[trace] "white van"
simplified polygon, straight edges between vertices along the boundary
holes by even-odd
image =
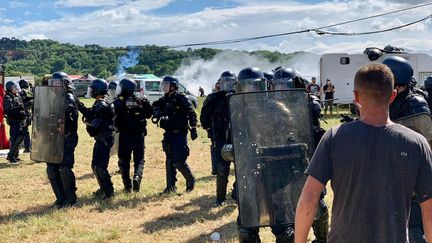
[[[376,48],[367,48],[363,54],[331,53],[322,55],[320,61],[320,76],[321,82],[325,84],[325,79],[330,79],[335,87],[335,91],[334,98],[337,99],[334,103],[347,104],[351,104],[353,99],[354,79],[355,73],[364,65],[371,62],[376,62],[381,63],[386,57],[396,55],[405,58],[412,64],[414,71],[414,77],[417,82],[417,86],[422,86],[426,78],[432,75],[432,57],[424,53],[389,52]]]
[[[137,95],[144,96],[148,98],[151,103],[157,100],[163,96],[163,94],[160,90],[160,86],[162,79],[152,74],[144,74],[140,75],[128,75],[128,77],[134,80],[137,84]],[[198,106],[198,101],[196,97],[181,83],[179,85],[178,91],[186,94],[186,95],[191,101],[195,108]]]

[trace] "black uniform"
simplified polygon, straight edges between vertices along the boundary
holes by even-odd
[[[63,155],[63,159],[61,164],[51,164],[47,163],[47,172],[50,183],[56,197],[56,201],[54,206],[60,207],[72,205],[76,203],[76,183],[75,176],[72,170],[75,161],[74,158],[74,151],[78,141],[78,136],[77,132],[78,124],[78,109],[75,97],[71,91],[67,91],[65,99],[66,99],[65,131],[65,135]]]
[[[146,119],[150,118],[152,114],[152,108],[150,102],[145,98],[141,98],[134,95],[128,97],[122,96],[117,97],[114,101],[115,112],[116,114],[115,125],[119,133],[118,163],[124,186],[126,191],[131,191],[132,187],[130,176],[130,163],[132,152],[133,154],[134,165],[133,186],[134,191],[139,191],[140,183],[142,179],[144,166],[144,153],[145,145],[144,141],[147,134],[146,127],[147,123]]]
[[[16,95],[11,92],[7,91],[3,101],[4,110],[7,122],[10,127],[10,150],[7,157],[8,160],[13,163],[19,161],[19,147],[23,141],[26,133],[27,115],[21,96],[18,94]]]
[[[228,136],[229,120],[228,99],[226,91],[220,91],[208,95],[201,110],[200,121],[203,128],[207,130],[212,140],[212,148],[214,159],[216,164],[217,172],[216,203],[219,204],[225,202],[230,166],[230,162],[223,159],[221,155],[221,150],[225,144],[229,143],[228,138],[231,136]]]
[[[108,198],[114,195],[114,190],[110,175],[108,171],[108,167],[110,155],[110,150],[114,142],[114,118],[115,114],[113,104],[108,103],[106,99],[97,99],[91,108],[87,108],[80,102],[79,108],[80,112],[84,115],[87,131],[91,137],[95,137],[95,142],[93,150],[92,164],[91,164],[93,172],[95,175],[100,188],[96,193],[97,196],[101,196],[105,198]]]
[[[188,127],[196,127],[197,123],[197,119],[195,111],[189,99],[184,95],[176,91],[170,95],[166,94],[157,101],[153,103],[153,117],[159,119],[160,119],[160,127],[165,130],[164,137],[162,143],[163,149],[166,154],[166,176],[167,186],[164,192],[175,191],[176,175],[176,168],[180,171],[186,180],[187,187],[187,191],[193,190],[195,179],[186,161],[186,160],[189,155],[189,148],[187,145],[187,139]]]
[[[20,95],[23,101],[26,112],[27,120],[26,125],[24,128],[24,134],[25,132],[24,139],[24,144],[25,152],[30,152],[31,145],[30,134],[28,128],[31,123],[32,118],[33,100],[33,94],[31,90],[29,89],[23,89],[20,93]]]
[[[397,95],[397,96],[390,106],[390,120],[396,120],[407,116],[426,112],[427,113],[431,113],[427,102],[422,95],[413,92],[411,89],[407,88],[407,89]],[[418,201],[414,196],[411,202],[411,208],[409,224],[409,235],[410,241],[417,242],[426,242],[425,240],[421,241],[414,241],[420,239],[424,239],[423,237],[424,233],[421,213],[421,209]]]

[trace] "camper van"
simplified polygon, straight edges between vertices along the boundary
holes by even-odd
[[[163,94],[160,90],[160,86],[162,79],[152,74],[126,74],[125,78],[127,77],[133,80],[137,83],[136,95],[142,96],[146,96],[149,100],[152,103],[157,100],[163,96]],[[198,99],[186,88],[184,84],[180,83],[179,85],[178,92],[185,93],[196,109],[198,105]]]
[[[414,74],[413,76],[417,82],[417,88],[423,85],[426,78],[432,75],[432,57],[424,53],[407,53],[400,49],[396,50],[393,49],[389,51],[387,47],[382,50],[378,48],[367,48],[363,54],[331,53],[322,55],[320,59],[320,77],[321,81],[328,79],[331,80],[335,87],[335,103],[342,104],[350,104],[353,100],[354,78],[356,72],[364,65],[371,62],[376,62],[380,63],[387,57],[396,55],[407,59],[412,65],[414,70]]]

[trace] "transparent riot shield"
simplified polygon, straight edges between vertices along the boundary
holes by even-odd
[[[34,94],[34,106],[32,132],[32,149],[30,157],[35,161],[57,164],[61,163],[63,158],[64,140],[65,136],[64,132],[65,120],[65,111],[66,107],[65,100],[65,88],[56,86],[36,86]]]
[[[298,90],[261,92],[255,93],[242,93],[233,95],[229,101],[236,176],[238,193],[238,202],[242,226],[253,227],[277,225],[294,223],[294,215],[297,203],[306,178],[304,172],[313,153],[314,149],[312,126],[308,95],[305,90],[297,89]]]
[[[432,149],[432,116],[428,113],[418,113],[420,114],[411,115],[400,119],[395,121],[394,122],[405,126],[423,135],[426,139],[431,147]]]

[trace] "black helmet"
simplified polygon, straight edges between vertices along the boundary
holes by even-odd
[[[116,90],[117,87],[119,83],[118,81],[111,81],[110,83],[109,81],[108,88],[110,90]]]
[[[92,81],[90,87],[90,92],[92,97],[95,98],[100,95],[104,95],[107,94],[108,86],[108,84],[106,80],[102,79],[96,79]]]
[[[427,87],[431,87],[432,89],[432,76],[430,76],[426,78],[424,82],[424,86]]]
[[[234,86],[235,86],[235,91],[238,92],[248,92],[265,91],[267,88],[267,83],[265,78],[263,74],[258,68],[254,67],[249,67],[241,70],[238,75],[238,79]]]
[[[29,86],[29,82],[27,80],[23,79],[19,80],[19,85],[21,89],[27,89],[31,86]]]
[[[273,85],[275,90],[283,90],[295,88],[295,86],[294,81],[297,76],[296,72],[294,69],[288,68],[278,68],[274,74]]]
[[[272,81],[274,77],[274,73],[272,72],[263,72],[264,77],[268,80],[266,81]]]
[[[50,80],[48,80],[48,84],[52,86],[63,86],[68,89],[70,90],[74,88],[71,85],[71,80],[68,75],[64,72],[56,72],[54,73],[53,73]]]
[[[13,92],[13,88],[14,89],[16,90],[16,94],[17,93],[21,91],[20,87],[16,82],[12,81],[7,81],[5,85],[7,93],[8,92]]]
[[[128,78],[123,78],[119,83],[119,85],[117,85],[116,92],[117,95],[122,95],[131,96],[135,91],[137,86],[136,82]]]
[[[391,56],[385,59],[384,59],[382,63],[388,66],[391,70],[394,76],[395,83],[395,87],[397,85],[409,85],[412,80],[413,72],[413,68],[409,61],[401,57],[397,56]]]
[[[176,77],[172,76],[165,76],[162,81],[160,87],[160,91],[166,94],[170,92],[170,88],[173,87],[177,90],[179,86],[179,81]]]
[[[218,83],[219,81],[219,84],[220,90],[229,92],[234,90],[234,83],[236,80],[236,76],[234,72],[230,71],[226,71],[221,74]]]

